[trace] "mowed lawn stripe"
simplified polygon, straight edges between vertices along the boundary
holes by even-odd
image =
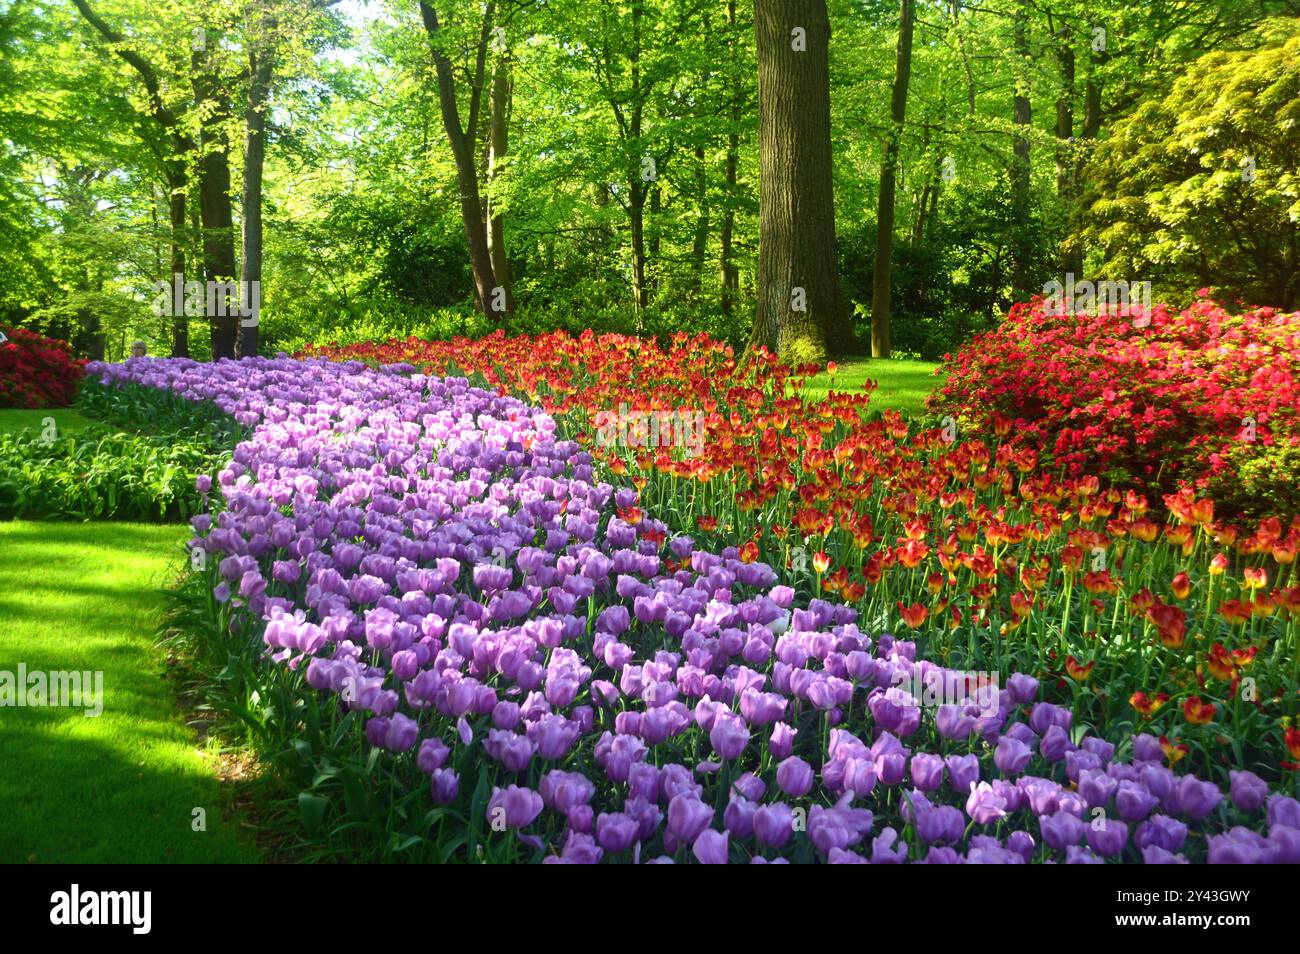
[[[872,394],[868,410],[874,412],[897,410],[906,414],[919,414],[923,412],[926,396],[943,383],[943,377],[935,374],[938,363],[911,359],[888,359],[846,358],[838,361],[835,375],[824,373],[808,378],[801,393],[806,402],[823,398],[831,391],[849,393],[859,390],[867,380],[876,380],[878,387]]]
[[[0,862],[228,862],[257,860],[257,851],[222,811],[229,800],[216,775],[216,759],[202,751],[178,709],[174,692],[164,677],[164,653],[155,640],[163,600],[162,590],[178,567],[187,527],[120,523],[0,522],[0,672],[15,673],[21,663],[30,671],[103,671],[102,715],[88,718],[80,707],[0,707]],[[195,831],[196,809],[203,809],[207,831]]]

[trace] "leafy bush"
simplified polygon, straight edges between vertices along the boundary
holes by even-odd
[[[106,421],[80,429],[74,434],[52,437],[29,428],[16,434],[0,434],[0,518],[54,518],[162,521],[184,519],[204,508],[205,500],[194,487],[197,475],[216,473],[242,435],[242,428],[214,407],[189,403],[167,392],[133,385],[110,387],[87,381],[77,403],[85,414]]]
[[[216,455],[200,441],[151,438],[94,426],[49,441],[31,432],[0,434],[0,518],[56,518],[146,520],[165,521],[185,518],[201,509],[203,501],[194,489],[195,475],[216,471],[227,452]]]
[[[45,337],[22,328],[0,328],[0,407],[37,408],[69,405],[75,397],[77,382],[83,377],[85,362],[74,357],[70,346],[65,342]]]
[[[1225,512],[1290,515],[1300,510],[1294,482],[1300,431],[1300,312],[1285,314],[1263,307],[1236,316],[1204,297],[1179,314],[1163,306],[1116,315],[1058,314],[1041,300],[1015,306],[1001,326],[979,337],[951,357],[948,380],[931,399],[932,406],[977,429],[991,428],[1048,454],[1051,462],[1073,477],[1088,473],[1163,494],[1183,484],[1214,491]]]
[[[1208,53],[1160,99],[1148,99],[1099,145],[1086,177],[1091,183],[1079,236],[1092,247],[1105,249],[1104,273],[1112,277],[1147,278],[1179,289],[1214,284],[1225,298],[1292,309],[1300,305],[1300,269],[1296,251],[1300,240],[1300,194],[1297,190],[1297,155],[1300,150],[1300,21],[1290,18],[1267,21],[1243,48]]]

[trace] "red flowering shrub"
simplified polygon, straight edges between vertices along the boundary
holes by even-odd
[[[0,345],[0,407],[37,408],[69,405],[75,396],[77,383],[84,374],[85,360],[75,358],[69,345],[65,342],[45,337],[24,328],[0,328],[5,340]]]
[[[1287,314],[1263,307],[1235,316],[1204,297],[1179,314],[1163,306],[1117,314],[1056,314],[1040,300],[1015,306],[1002,324],[949,357],[947,383],[931,397],[931,409],[954,415],[962,423],[991,429],[1037,449],[1071,477],[1090,472],[1150,491],[1168,492],[1183,484],[1210,491],[1231,508],[1249,512],[1294,512],[1300,501],[1278,499],[1276,484],[1294,487],[1298,473],[1278,472],[1300,467],[1300,312]]]

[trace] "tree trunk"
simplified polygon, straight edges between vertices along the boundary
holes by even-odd
[[[186,182],[183,177],[179,182],[169,182],[170,267],[169,286],[175,281],[175,276],[180,276],[183,284],[186,267],[185,235],[186,225]],[[188,318],[184,310],[183,306],[177,310],[173,305],[171,357],[189,357],[188,328]]]
[[[494,72],[490,116],[488,174],[489,183],[494,184],[500,175],[500,166],[508,150],[508,121],[513,87],[508,53],[500,51]],[[511,268],[507,253],[503,217],[494,209],[490,188],[487,203],[487,241],[491,267],[496,284],[503,289],[506,314],[513,313],[514,305]]]
[[[842,331],[848,328],[848,318],[838,279],[832,180],[829,85],[829,23],[825,0],[755,0],[755,14],[760,110],[760,240],[756,314],[748,350],[766,347],[792,363],[825,361],[828,347],[843,346]]]
[[[891,100],[891,128],[882,164],[877,216],[876,242],[873,279],[871,351],[873,357],[888,358],[891,353],[890,317],[891,309],[891,266],[895,208],[896,177],[901,134],[903,129],[910,76],[914,23],[914,0],[900,0],[900,27],[896,50],[896,61]]]
[[[85,20],[106,40],[112,45],[117,56],[133,68],[139,76],[146,93],[149,113],[168,141],[170,153],[163,163],[165,176],[169,190],[169,214],[172,274],[184,276],[185,266],[186,190],[188,185],[187,160],[198,144],[184,131],[178,116],[164,102],[161,84],[156,67],[127,44],[125,36],[97,15],[86,0],[72,0]],[[188,323],[182,309],[181,315],[173,315],[173,331],[172,354],[178,357],[188,357]]]
[[[1089,146],[1099,136],[1102,120],[1101,84],[1095,73],[1096,67],[1105,63],[1107,56],[1106,51],[1090,51],[1088,75],[1085,82],[1084,99],[1084,117],[1080,135],[1082,149],[1077,149],[1072,174],[1074,205],[1073,213],[1076,219],[1082,211],[1078,204],[1083,192],[1082,180],[1084,167],[1089,151]],[[1077,278],[1083,277],[1086,247],[1081,237],[1073,236],[1068,240],[1066,270],[1074,273]],[[1072,231],[1078,233],[1077,223]]]
[[[241,309],[236,353],[240,357],[257,356],[260,345],[260,311],[263,250],[263,175],[266,145],[266,106],[274,65],[273,35],[276,25],[271,17],[263,17],[260,32],[260,44],[249,52],[250,82],[247,109],[242,200]]]
[[[227,293],[237,276],[233,230],[233,208],[228,150],[221,124],[229,117],[229,108],[216,80],[197,50],[193,57],[195,97],[202,109],[201,152],[199,163],[199,192],[203,239],[204,280],[208,283],[204,302],[215,306],[214,313],[206,312],[210,325],[210,337],[213,361],[234,357],[238,331],[237,302]],[[210,38],[209,46],[215,45],[215,40]]]
[[[1010,172],[1014,226],[1013,241],[1012,286],[1016,301],[1026,300],[1030,293],[1029,231],[1031,155],[1028,134],[1032,121],[1032,110],[1029,95],[1029,53],[1027,32],[1029,12],[1028,0],[1020,0],[1014,20],[1016,63],[1013,108],[1013,124],[1020,129],[1013,138],[1013,159]]]
[[[1057,101],[1055,134],[1058,141],[1056,170],[1058,198],[1069,214],[1077,199],[1077,166],[1074,156],[1074,115],[1073,104],[1075,92],[1076,66],[1075,56],[1071,41],[1071,30],[1066,26],[1061,29],[1058,50],[1058,61],[1061,83]],[[1064,273],[1080,276],[1082,269],[1081,245],[1067,238],[1062,247],[1062,264]]]
[[[646,166],[646,156],[634,157],[634,168],[629,177],[629,215],[632,244],[632,267],[634,304],[638,314],[638,329],[640,326],[640,314],[648,305],[648,297],[644,216],[645,202],[659,172],[654,165]],[[629,58],[630,68],[631,100],[630,139],[638,149],[642,148],[643,95],[641,85],[640,57],[642,37],[641,31],[644,12],[643,3],[634,0],[632,7],[632,43]]]
[[[474,282],[477,307],[486,314],[500,313],[504,308],[504,290],[500,297],[494,293],[497,283],[492,266],[475,162],[474,134],[478,126],[478,114],[487,50],[496,3],[491,0],[484,5],[482,27],[476,54],[475,80],[472,85],[468,122],[462,127],[457,100],[452,64],[440,46],[440,27],[436,11],[431,3],[421,0],[420,7],[423,23],[430,40],[438,82],[439,102],[444,125],[457,170],[461,215]]]
[[[721,310],[724,315],[731,315],[737,298],[738,288],[738,269],[734,261],[733,252],[734,208],[732,202],[735,192],[737,177],[739,142],[738,126],[741,116],[739,92],[733,91],[730,116],[731,126],[728,136],[725,166],[726,199],[720,231],[720,262]],[[733,67],[735,54],[734,37],[736,22],[736,0],[727,0],[728,45]]]
[[[631,231],[632,272],[634,305],[639,313],[648,307],[648,293],[646,269],[646,245],[644,223],[644,209],[648,190],[645,183],[640,180],[638,171],[628,181],[630,196],[628,212]]]
[[[706,173],[705,150],[703,146],[697,146],[694,151],[695,163],[695,185],[699,211],[696,221],[692,245],[692,267],[691,290],[693,295],[698,298],[702,291],[704,267],[710,227]]]

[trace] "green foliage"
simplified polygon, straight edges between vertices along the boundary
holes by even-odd
[[[1250,38],[1258,48],[1206,54],[1178,79],[1166,96],[1143,103],[1099,148],[1089,171],[1095,183],[1081,235],[1106,249],[1105,272],[1108,276],[1149,277],[1182,287],[1213,286],[1228,300],[1293,308],[1300,302],[1300,45],[1300,21],[1268,21]]]
[[[1206,491],[1217,500],[1223,500],[1230,510],[1256,519],[1278,514],[1294,514],[1298,511],[1297,490],[1300,485],[1300,444],[1280,442],[1266,447],[1249,444],[1239,444],[1229,449],[1225,455],[1226,470],[1208,481]]]
[[[419,5],[400,0],[341,5],[258,0],[87,0],[95,13],[127,39],[110,44],[68,0],[0,0],[0,319],[28,325],[116,361],[138,337],[155,356],[170,351],[170,320],[148,309],[156,282],[170,279],[172,238],[186,257],[186,279],[200,278],[205,236],[198,217],[198,166],[203,150],[224,148],[237,194],[244,161],[248,52],[255,46],[276,52],[266,142],[262,331],[264,351],[393,334],[482,334],[490,324],[475,314],[457,180]],[[1275,305],[1292,293],[1295,187],[1295,47],[1285,25],[1261,27],[1269,16],[1295,9],[1295,0],[1194,0],[1149,8],[1108,0],[1030,4],[1023,53],[1007,12],[984,4],[921,4],[906,125],[901,129],[893,257],[894,342],[902,353],[934,359],[997,322],[1026,286],[1033,289],[1065,270],[1061,244],[1071,232],[1084,241],[1085,265],[1153,279],[1166,301],[1211,284]],[[753,317],[758,248],[758,103],[751,4],[673,0],[609,3],[496,3],[485,76],[509,64],[508,147],[488,172],[488,104],[481,101],[471,136],[484,201],[503,224],[518,330],[704,331],[741,346]],[[892,130],[888,105],[899,10],[889,0],[830,0],[833,175],[843,284],[866,329],[880,164]],[[170,134],[157,124],[141,77],[118,53],[142,55],[158,72],[160,103],[176,117],[175,134],[203,141],[183,159],[188,221],[174,234],[168,224]],[[442,0],[438,44],[453,53],[461,124],[470,121],[467,81],[485,10],[476,0]],[[195,95],[195,36],[202,38],[226,108],[217,118]],[[1027,210],[1012,199],[1012,142],[1021,137],[1030,147]],[[1255,155],[1259,176],[1248,194],[1229,180],[1244,153]],[[1030,126],[1011,121],[1016,90],[1033,105]],[[190,322],[191,354],[207,356],[206,325]],[[723,231],[729,234],[735,294],[723,282]],[[1055,129],[1057,101],[1073,109],[1069,138]],[[637,248],[643,253],[645,306],[635,302]],[[1066,52],[1074,59],[1073,87],[1062,72]],[[1098,162],[1074,181],[1095,149]]]
[[[197,406],[162,391],[139,387],[107,388],[87,382],[77,405],[85,415],[107,419],[108,423],[92,423],[69,431],[32,425],[11,433],[0,433],[0,519],[33,518],[169,521],[184,519],[206,507],[194,484],[199,473],[213,475],[224,465],[241,432],[238,426],[212,406]]]

